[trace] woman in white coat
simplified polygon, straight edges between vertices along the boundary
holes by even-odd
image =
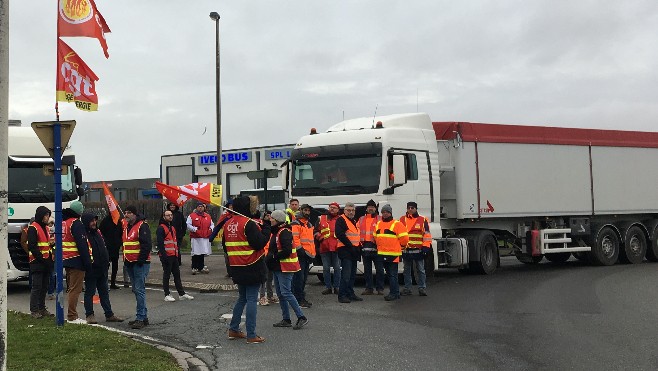
[[[189,215],[186,222],[188,231],[190,232],[192,263],[192,274],[194,275],[200,273],[209,273],[209,270],[204,261],[205,256],[211,254],[211,244],[209,240],[209,237],[214,227],[214,224],[210,215],[205,212],[206,208],[206,204],[199,202],[194,212]]]

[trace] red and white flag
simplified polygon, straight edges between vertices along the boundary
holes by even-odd
[[[108,50],[105,34],[111,32],[104,19],[98,10],[93,0],[58,0],[58,36],[85,37],[97,38],[99,41],[106,57],[109,58]]]
[[[57,58],[56,100],[71,103],[73,101],[78,109],[86,111],[98,111],[98,96],[96,95],[95,84],[98,78],[94,73],[79,56],[79,55],[60,39],[58,39]]]
[[[120,218],[119,206],[116,200],[106,184],[103,181],[103,186],[105,197],[108,207],[110,214],[115,225],[117,225]]]
[[[181,207],[184,203],[190,199],[195,199],[208,204],[212,204],[222,206],[222,190],[221,185],[216,185],[212,183],[193,183],[181,186],[172,186],[156,181],[156,188],[165,198]]]

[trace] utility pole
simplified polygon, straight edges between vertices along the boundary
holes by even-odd
[[[0,346],[2,351],[2,355],[0,359],[0,370],[6,370],[7,341],[7,275],[4,267],[7,267],[8,253],[8,231],[7,231],[8,219],[8,116],[9,42],[9,0],[0,0],[0,269],[0,304]]]

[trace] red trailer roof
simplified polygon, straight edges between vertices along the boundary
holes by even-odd
[[[648,132],[590,129],[532,126],[490,124],[463,122],[432,122],[437,140],[453,140],[458,132],[464,142],[512,143],[545,144],[596,146],[631,147],[658,148],[658,132]]]

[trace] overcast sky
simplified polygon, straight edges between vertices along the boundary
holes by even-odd
[[[426,111],[434,121],[461,121],[658,131],[658,4],[655,0],[601,1],[504,1],[388,1],[384,0],[326,1],[95,0],[113,33],[107,35],[110,58],[105,59],[97,39],[63,38],[98,75],[99,112],[79,112],[72,104],[60,103],[61,120],[78,120],[71,144],[87,181],[158,177],[161,155],[215,150],[215,26],[208,13],[216,10],[221,16],[222,139],[224,149],[293,143],[313,126],[323,130],[344,119],[376,115]],[[52,0],[10,1],[10,51],[9,118],[29,122],[54,120],[56,52],[56,0]]]

